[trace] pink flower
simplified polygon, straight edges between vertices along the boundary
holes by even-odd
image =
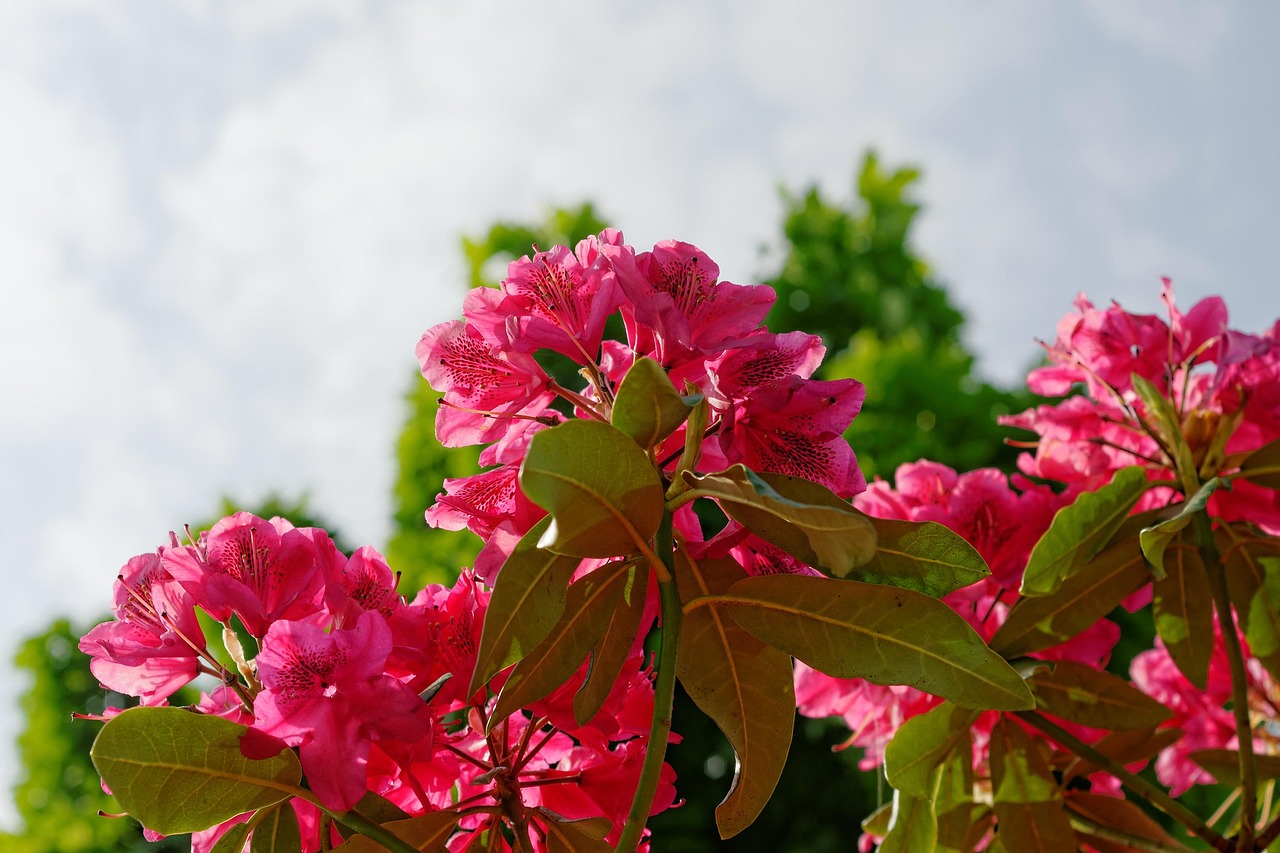
[[[162,565],[158,555],[153,553],[133,557],[121,571],[115,585],[114,620],[98,625],[82,638],[79,645],[81,651],[91,656],[90,669],[104,687],[141,698],[144,705],[163,704],[166,698],[197,676],[205,646],[204,635],[197,620],[191,597],[172,578]]]
[[[324,574],[313,535],[300,531],[283,519],[263,520],[244,511],[218,521],[198,546],[172,546],[161,549],[161,561],[165,568],[192,596],[197,604],[223,623],[235,612],[253,636],[261,637],[276,619],[297,619],[317,615]],[[315,536],[328,538],[322,531]]]
[[[382,616],[375,612],[364,612],[353,628],[326,633],[320,626],[279,620],[267,632],[256,660],[263,688],[254,701],[255,732],[300,748],[301,764],[314,791],[328,807],[348,809],[366,792],[366,766],[371,740],[384,737],[414,740],[430,732],[426,708],[415,692],[382,671],[392,647],[391,632]]]

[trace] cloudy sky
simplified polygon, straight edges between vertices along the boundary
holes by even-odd
[[[0,651],[62,612],[87,620],[106,609],[117,568],[186,521],[206,517],[220,494],[303,493],[353,541],[381,544],[386,534],[393,440],[417,336],[460,311],[459,234],[589,198],[640,247],[672,236],[702,245],[731,281],[754,282],[770,271],[759,249],[777,241],[778,187],[815,184],[847,200],[856,161],[872,145],[888,163],[914,162],[925,170],[918,244],[970,317],[968,339],[988,376],[1011,382],[1078,291],[1155,311],[1159,275],[1173,276],[1184,305],[1209,292],[1225,293],[1238,326],[1256,331],[1280,314],[1271,256],[1280,233],[1277,6],[1169,0],[1070,2],[621,2],[613,4],[381,2],[0,2],[0,554]],[[0,671],[0,785],[13,781],[18,678],[7,664]]]

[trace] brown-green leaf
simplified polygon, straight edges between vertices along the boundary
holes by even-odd
[[[289,749],[270,759],[256,760],[246,759],[240,750],[240,738],[248,729],[219,717],[197,714],[175,707],[144,707],[127,710],[103,725],[90,752],[95,767],[124,810],[148,827],[164,834],[180,834],[206,829],[242,813],[272,806],[297,792],[302,770],[295,753]]]
[[[500,570],[486,613],[475,667],[468,694],[472,694],[488,681],[493,675],[531,651],[554,627],[563,611],[567,584],[580,562],[580,558],[561,555],[539,547],[538,543],[553,521],[547,517],[539,521],[519,542]]]
[[[1111,732],[1092,745],[1095,750],[1121,766],[1149,760],[1161,751],[1174,743],[1182,736],[1182,730],[1174,728],[1154,729],[1153,728]],[[1063,785],[1075,778],[1091,775],[1103,768],[1084,759],[1073,760],[1064,773]]]
[[[535,434],[531,441],[519,474],[520,486],[529,499],[550,512],[551,522],[538,544],[542,547],[570,556],[602,558],[635,554],[654,537],[664,509],[663,485],[646,452],[620,430],[598,421],[573,420]]]
[[[1196,546],[1187,542],[1184,531],[1173,546],[1165,550],[1163,557],[1165,576],[1153,582],[1153,611],[1156,630],[1179,669],[1190,682],[1201,690],[1205,689],[1209,664],[1214,642],[1212,593],[1205,567]]]
[[[677,675],[695,704],[716,723],[733,747],[738,764],[730,790],[716,811],[717,827],[722,838],[732,837],[750,825],[767,803],[782,773],[790,746],[795,710],[791,656],[762,642],[720,611],[716,604],[691,610],[682,620]],[[743,569],[732,560],[693,561],[682,548],[676,555],[677,580],[682,600],[723,593],[743,577]]]
[[[1052,594],[1079,569],[1103,549],[1148,487],[1148,482],[1143,468],[1135,466],[1117,471],[1111,482],[1094,492],[1084,492],[1071,504],[1057,512],[1049,528],[1037,543],[1028,560],[1020,591],[1025,596],[1043,596]]]
[[[1262,535],[1243,525],[1232,525],[1219,539],[1224,555],[1230,597],[1251,652],[1275,679],[1280,679],[1280,540]]]
[[[724,611],[756,637],[835,677],[860,677],[881,684],[907,684],[970,708],[1016,710],[1033,707],[1034,701],[1021,677],[998,655],[991,651],[965,620],[940,601],[912,590],[809,576],[779,575],[747,578],[735,584],[723,600]]]
[[[1239,756],[1236,750],[1216,749],[1208,749],[1190,753],[1189,757],[1207,772],[1213,775],[1219,783],[1233,787],[1240,787]],[[1260,754],[1254,754],[1255,772],[1258,783],[1263,783],[1269,780],[1280,778],[1280,756]]]
[[[973,801],[974,778],[971,749],[955,749],[938,769],[936,793],[933,798],[934,810],[937,822],[937,848],[940,853],[970,853],[986,833],[990,817],[990,808]]]
[[[639,446],[647,451],[675,431],[688,417],[698,398],[686,398],[681,396],[662,367],[651,358],[641,357],[629,369],[618,388],[612,410],[611,422],[614,427],[634,439]]]
[[[1117,730],[1149,728],[1168,720],[1172,713],[1164,706],[1117,676],[1084,664],[1071,661],[1057,661],[1050,667],[1040,668],[1027,680],[1040,708],[1057,717],[1094,728]]]
[[[1006,849],[1023,853],[1075,853],[1078,845],[1064,806],[1062,794],[1044,755],[1045,744],[1032,738],[1018,725],[1002,717],[991,731],[990,756],[994,802],[999,836]]]
[[[990,570],[981,556],[971,544],[944,525],[932,521],[918,522],[884,519],[869,517],[877,535],[876,550],[872,560],[844,575],[851,580],[887,584],[915,590],[934,597],[940,597],[960,588],[977,582],[990,574]]]
[[[1280,489],[1280,439],[1275,439],[1252,453],[1242,462],[1239,476],[1265,488]]]
[[[1133,837],[1144,838],[1175,849],[1177,842],[1136,804],[1120,798],[1076,790],[1065,801],[1069,811],[1086,819],[1095,825],[1117,830]],[[1129,850],[1139,849],[1116,842],[1116,849]],[[1081,833],[1095,837],[1089,830],[1085,829]]]
[[[1150,574],[1135,538],[1120,541],[1087,563],[1069,577],[1053,595],[1018,599],[991,641],[991,648],[1010,658],[1026,655],[1061,643],[1090,627],[1140,586],[1150,580]]]
[[[621,599],[627,575],[624,563],[614,563],[599,568],[573,582],[568,589],[561,618],[543,640],[518,662],[507,678],[489,720],[490,727],[508,718],[512,713],[543,698],[569,680],[578,670],[606,628]]]
[[[422,853],[437,853],[444,850],[446,843],[455,830],[460,817],[456,811],[442,810],[407,819],[382,824],[383,828]],[[335,849],[333,853],[387,853],[384,846],[363,835],[353,835]]]
[[[300,831],[295,811],[288,803],[284,802],[265,810],[261,820],[253,830],[251,846],[251,853],[297,853],[301,848]]]
[[[729,517],[738,521],[757,535],[788,552],[807,565],[824,568],[841,577],[872,559],[875,553],[876,541],[875,528],[866,516],[819,484],[788,478],[791,495],[786,497],[760,475],[739,464],[719,473],[699,476],[687,471],[683,475],[687,484],[715,500]]]
[[[608,624],[592,651],[586,679],[574,696],[574,716],[579,725],[584,725],[596,715],[603,706],[637,638],[649,588],[649,569],[647,563],[637,562],[628,566],[623,588],[622,601],[613,611]]]

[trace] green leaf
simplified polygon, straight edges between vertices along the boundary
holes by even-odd
[[[1014,604],[1004,622],[991,640],[991,648],[1008,658],[1018,657],[1059,644],[1082,632],[1108,613],[1128,595],[1151,579],[1136,539],[1126,539],[1106,550],[1071,575],[1053,595],[1020,599]]]
[[[762,642],[723,613],[717,604],[693,609],[683,616],[676,674],[695,704],[716,723],[729,741],[737,758],[737,768],[730,790],[716,810],[716,825],[722,838],[734,837],[756,819],[775,789],[787,759],[795,718],[795,704],[791,656]],[[709,560],[695,563],[682,548],[676,554],[677,581],[682,601],[725,592],[744,576],[742,568],[733,560]]]
[[[953,531],[941,524],[932,521],[916,522],[884,519],[868,516],[877,534],[876,554],[870,561],[845,575],[850,580],[888,584],[914,590],[935,597],[940,597],[962,587],[970,585],[990,575],[989,567],[974,547]]]
[[[1176,515],[1141,531],[1139,539],[1143,553],[1152,567],[1153,573],[1158,580],[1165,576],[1164,562],[1164,553],[1169,544],[1186,528],[1196,513],[1204,509],[1212,493],[1224,482],[1218,478],[1213,478],[1202,485],[1192,498],[1174,506],[1177,510]]]
[[[171,707],[147,707],[127,710],[105,724],[96,739],[91,754],[94,765],[125,811],[151,829],[164,834],[179,834],[207,829],[242,813],[271,806],[298,792],[301,770],[296,754],[289,749],[272,758],[261,760],[246,759],[240,751],[240,738],[247,729],[222,718]]]
[[[1239,756],[1237,751],[1222,749],[1209,749],[1192,752],[1188,755],[1195,763],[1214,776],[1218,783],[1233,787],[1239,787],[1241,783],[1239,772]],[[1261,784],[1269,780],[1280,778],[1280,756],[1260,754],[1254,754],[1256,781]]]
[[[991,731],[990,756],[994,802],[999,836],[1006,849],[1027,853],[1076,853],[1077,842],[1063,803],[1063,797],[1043,752],[1047,745],[1032,738],[1019,726],[1002,716]]]
[[[889,830],[878,849],[880,853],[933,853],[937,848],[937,825],[931,801],[927,798],[914,797],[896,789],[893,796]]]
[[[371,791],[367,791],[357,803],[353,810],[363,816],[380,824],[409,818],[409,814],[387,799]]]
[[[889,831],[893,805],[892,800],[882,805],[861,821],[861,826],[867,834],[883,838]]]
[[[1280,679],[1280,541],[1273,537],[1263,537],[1240,525],[1232,525],[1225,533],[1228,540],[1222,542],[1229,594],[1252,654],[1274,678]]]
[[[602,817],[575,819],[570,819],[558,814],[543,806],[539,806],[536,810],[549,820],[564,826],[570,827],[590,838],[600,840],[605,838],[612,829],[613,824],[608,818]]]
[[[540,432],[533,436],[519,474],[521,488],[530,499],[550,513],[551,522],[538,545],[569,556],[602,558],[635,554],[654,537],[664,509],[663,483],[645,451],[621,431],[599,421],[573,420]]]
[[[742,626],[763,641],[834,677],[864,678],[878,684],[907,684],[970,708],[1012,710],[1028,709],[1035,703],[1022,679],[1001,657],[990,650],[965,620],[942,602],[911,590],[810,576],[778,575],[747,578],[733,585],[721,605]]]
[[[1243,477],[1251,482],[1269,489],[1280,489],[1280,439],[1275,439],[1253,452],[1242,462],[1238,476]]]
[[[725,514],[747,527],[755,534],[788,552],[807,565],[824,568],[840,576],[871,560],[875,553],[876,541],[875,529],[868,518],[819,484],[788,477],[791,496],[783,496],[765,479],[739,464],[717,474],[698,475],[686,471],[683,476],[687,484],[716,500]]]
[[[924,714],[910,719],[900,726],[885,750],[884,762],[886,777],[894,788],[915,797],[932,798],[934,794],[935,772],[954,753],[971,753],[970,727],[979,714],[971,709],[962,709],[951,703],[944,703]]]
[[[937,823],[937,850],[949,853],[970,853],[989,829],[991,812],[989,808],[973,801],[974,776],[972,752],[971,748],[953,750],[938,769],[936,791],[933,797],[934,810]]]
[[[602,708],[637,638],[649,588],[649,569],[647,563],[637,562],[628,566],[620,605],[613,610],[608,625],[592,651],[586,679],[574,696],[574,716],[579,725],[586,725]]]
[[[1188,680],[1200,690],[1206,688],[1208,668],[1214,642],[1212,592],[1203,562],[1195,545],[1180,541],[1170,550],[1166,550],[1164,556],[1165,576],[1153,582],[1153,611],[1156,630],[1179,669]]]
[[[1071,504],[1056,513],[1049,528],[1033,549],[1028,561],[1020,591],[1022,595],[1032,597],[1052,594],[1082,566],[1103,549],[1148,487],[1148,482],[1143,468],[1135,466],[1117,471],[1110,483],[1094,492],[1083,493]]]
[[[634,439],[638,445],[646,451],[655,446],[678,428],[688,417],[697,399],[691,401],[681,396],[662,367],[651,358],[641,357],[629,369],[618,388],[612,410],[611,421],[614,427]]]
[[[301,848],[300,830],[294,809],[286,802],[266,810],[261,820],[253,830],[251,853],[297,853]]]
[[[553,522],[548,516],[540,520],[518,543],[499,571],[486,613],[476,663],[468,693],[473,694],[494,675],[535,648],[556,624],[563,610],[568,582],[580,562],[580,558],[556,554],[537,545]]]
[[[1158,387],[1137,373],[1131,373],[1131,384],[1145,406],[1148,425],[1154,429],[1164,448],[1168,450],[1176,472],[1189,491],[1193,488],[1197,471],[1193,454],[1183,434],[1182,421],[1171,400]]]
[[[1072,661],[1056,661],[1051,666],[1039,669],[1027,680],[1037,701],[1037,707],[1057,717],[1094,728],[1119,730],[1155,727],[1170,718],[1171,712],[1164,706],[1117,676],[1090,666]]]
[[[490,727],[507,719],[511,714],[547,696],[574,676],[606,628],[622,597],[624,586],[628,576],[623,563],[614,563],[599,568],[573,582],[568,588],[563,615],[541,643],[518,662],[506,680],[489,720]]]
[[[383,828],[422,853],[436,853],[445,849],[445,844],[454,832],[461,815],[451,810],[441,810],[406,819],[382,824]],[[384,846],[363,835],[353,835],[335,849],[333,853],[387,853]]]
[[[1083,791],[1075,791],[1066,801],[1066,806],[1070,812],[1081,816],[1097,825],[1117,830],[1133,837],[1144,838],[1166,846],[1170,849],[1178,849],[1177,842],[1136,804],[1121,798]],[[1110,839],[1101,839],[1116,845],[1115,849],[1127,850],[1136,849]],[[1098,838],[1090,830],[1081,828],[1076,831],[1093,838]]]

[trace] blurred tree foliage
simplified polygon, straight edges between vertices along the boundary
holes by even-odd
[[[911,229],[921,206],[909,194],[920,174],[915,168],[884,169],[873,152],[865,156],[856,183],[856,201],[849,207],[827,200],[816,186],[800,194],[784,193],[783,241],[785,254],[780,273],[769,281],[779,296],[767,320],[773,331],[801,330],[822,335],[829,352],[818,378],[857,378],[868,387],[863,410],[846,433],[865,475],[890,478],[898,465],[925,457],[964,471],[992,465],[1012,471],[1017,452],[1002,442],[1008,431],[996,424],[997,415],[1023,410],[1034,403],[1028,392],[999,389],[974,375],[974,358],[962,343],[964,318],[911,245]]]
[[[867,474],[891,475],[896,465],[925,456],[963,470],[993,464],[1009,468],[1013,459],[994,414],[1023,409],[1031,399],[981,382],[973,374],[974,359],[962,344],[963,317],[910,244],[910,230],[920,206],[908,194],[919,173],[910,168],[886,171],[871,153],[863,160],[853,201],[848,207],[824,198],[817,188],[784,196],[781,271],[769,281],[779,298],[767,322],[774,331],[801,329],[822,335],[830,353],[819,378],[857,377],[868,386],[868,400],[848,435]],[[719,840],[712,812],[733,778],[734,758],[723,736],[679,691],[674,724],[684,741],[669,752],[686,806],[663,813],[652,822],[662,851],[849,851],[859,820],[879,805],[882,795],[877,775],[857,772],[858,750],[831,751],[848,734],[841,724],[796,717],[792,754],[776,794],[755,826],[732,840]],[[113,808],[87,758],[97,725],[68,719],[71,710],[97,712],[107,703],[124,704],[124,697],[104,696],[75,646],[82,631],[62,620],[24,645],[18,661],[35,678],[23,701],[28,723],[19,745],[25,774],[16,791],[24,831],[0,837],[0,849],[17,853],[149,850],[133,820],[99,820],[96,810]],[[400,589],[409,595],[427,583],[450,583],[462,567],[472,564],[481,542],[469,533],[433,530],[422,518],[447,479],[476,471],[477,448],[441,448],[433,435],[438,396],[415,371],[406,396],[406,421],[398,440],[393,527],[386,553],[391,565],[403,574]],[[539,247],[574,243],[606,226],[590,203],[554,210],[535,223],[501,222],[462,242],[470,286],[492,285],[504,274],[505,264]],[[265,517],[280,515],[301,526],[328,526],[308,512],[305,501],[288,502],[274,495],[250,511]],[[225,500],[218,518],[241,507]],[[182,849],[185,838],[165,842]],[[352,547],[334,535],[344,552]]]

